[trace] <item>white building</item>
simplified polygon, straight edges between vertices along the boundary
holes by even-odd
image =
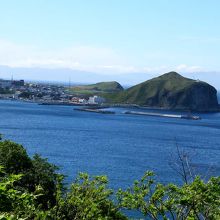
[[[86,99],[81,98],[77,101],[82,104],[86,104],[87,103]]]
[[[97,96],[92,96],[94,97],[89,97],[88,104],[101,104],[105,102],[105,99],[101,97]]]

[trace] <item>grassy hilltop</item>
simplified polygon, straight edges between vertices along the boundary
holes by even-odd
[[[73,87],[70,89],[72,93],[82,95],[82,94],[86,95],[87,94],[92,95],[96,94],[111,93],[119,92],[124,90],[122,86],[117,82],[116,81],[113,81],[109,82],[101,82],[94,84],[89,85],[77,86]]]

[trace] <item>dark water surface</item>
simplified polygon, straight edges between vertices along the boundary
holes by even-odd
[[[116,109],[117,114],[113,115],[106,115],[86,112],[74,111],[72,106],[47,106],[21,102],[0,100],[0,131],[6,139],[10,139],[24,145],[30,155],[37,153],[49,159],[49,161],[61,167],[61,171],[70,177],[66,180],[71,181],[76,175],[80,171],[96,175],[107,174],[110,180],[110,185],[114,188],[125,187],[129,185],[136,179],[141,177],[145,170],[154,170],[158,176],[159,180],[166,182],[174,181],[178,183],[179,179],[176,173],[172,170],[169,164],[173,159],[176,152],[176,140],[180,147],[191,154],[193,158],[193,165],[205,175],[212,166],[212,175],[220,175],[220,114],[200,114],[202,120],[197,121],[129,115],[121,114],[126,109]]]

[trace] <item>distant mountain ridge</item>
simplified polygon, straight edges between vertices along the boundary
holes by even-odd
[[[110,100],[115,103],[138,104],[144,106],[164,108],[171,109],[188,110],[197,111],[215,111],[219,110],[218,102],[217,97],[217,92],[215,88],[207,83],[197,80],[193,80],[182,76],[176,72],[170,72],[160,76],[144,82],[134,86],[126,90],[121,92],[116,95],[109,96]]]
[[[159,75],[154,72],[149,73],[143,72],[127,73],[119,74],[114,73],[110,74],[103,74],[94,72],[75,70],[77,69],[59,68],[55,68],[25,67],[14,67],[4,66],[0,65],[0,78],[11,79],[13,74],[14,79],[23,79],[26,81],[44,82],[42,81],[53,83],[51,82],[69,84],[69,81],[71,81],[71,84],[77,85],[78,84],[91,84],[102,81],[104,82],[109,81],[116,81],[123,85],[127,85],[131,86],[152,78]],[[213,85],[220,90],[220,72],[215,72],[202,72],[192,73],[182,72],[184,76],[194,79],[199,79]]]

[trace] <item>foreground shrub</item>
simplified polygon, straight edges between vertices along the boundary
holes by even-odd
[[[38,196],[33,194],[26,192],[28,191],[24,192],[20,191],[15,188],[14,184],[22,178],[22,174],[11,174],[6,177],[2,177],[0,181],[0,210],[1,216],[0,214],[0,219],[17,219],[21,217],[24,217],[28,219],[31,219],[34,215],[37,209],[36,207],[35,200]],[[0,167],[0,173],[4,175],[4,171],[3,167]]]
[[[198,175],[193,182],[186,184],[182,186],[178,186],[174,184],[165,185],[155,182],[153,176],[155,175],[151,172],[147,172],[140,181],[135,181],[133,186],[124,191],[120,189],[117,194],[120,207],[124,209],[133,210],[139,211],[142,215],[148,218],[153,219],[167,219],[184,220],[188,219],[191,220],[195,219],[199,220],[208,219],[216,220],[220,219],[220,177],[211,177],[206,184]]]
[[[26,219],[45,220],[119,220],[129,219],[122,213],[126,210],[133,210],[135,213],[140,212],[143,218],[158,220],[162,219],[183,220],[216,220],[220,219],[220,177],[212,177],[206,182],[197,176],[190,182],[185,183],[180,186],[173,184],[164,185],[155,181],[154,172],[147,172],[139,181],[135,181],[133,185],[125,190],[119,189],[115,196],[114,191],[108,188],[108,180],[106,176],[97,176],[91,177],[87,174],[81,172],[66,191],[63,183],[64,176],[56,173],[57,168],[46,160],[37,155],[30,159],[22,146],[9,141],[4,141],[0,143],[0,220]]]
[[[27,154],[26,150],[23,147],[23,146],[10,141],[4,141],[0,142],[0,165],[4,167],[6,173],[9,174],[14,174],[23,173],[32,168],[32,164],[31,160]]]
[[[28,156],[26,151],[23,146],[13,142],[9,141],[2,141],[0,144],[0,165],[4,167],[5,173],[6,176],[12,174],[22,174],[22,176],[15,184],[17,188],[21,191],[25,191],[27,190],[32,193],[36,191],[36,187],[40,185],[44,192],[41,196],[38,197],[38,201],[45,210],[54,205],[55,205],[56,201],[55,196],[57,172],[56,174],[57,167],[52,164],[50,164],[47,160],[42,158],[38,155],[34,155],[33,160]]]
[[[80,173],[73,184],[71,185],[70,189],[60,204],[59,208],[58,208],[62,218],[63,219],[89,220],[98,219],[102,220],[127,219],[120,213],[118,209],[114,204],[110,197],[113,193],[113,191],[107,188],[108,181],[106,176],[97,176],[90,178],[88,174],[84,173]]]

